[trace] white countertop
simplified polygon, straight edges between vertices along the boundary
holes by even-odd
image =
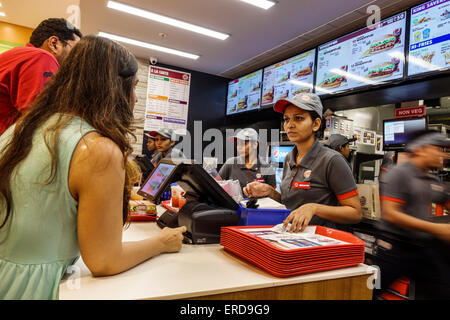
[[[81,259],[74,266],[69,277],[61,282],[60,289],[60,300],[94,300],[181,299],[248,290],[303,283],[371,274],[375,276],[377,269],[363,264],[353,267],[286,278],[278,278],[228,253],[218,244],[211,245],[184,245],[179,253],[159,255],[143,263],[128,271],[114,276],[97,278],[92,275]],[[144,239],[157,233],[161,229],[153,222],[132,223],[124,233],[123,237],[124,241],[134,241]]]

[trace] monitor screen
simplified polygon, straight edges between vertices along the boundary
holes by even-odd
[[[270,151],[270,155],[271,163],[283,163],[285,158],[289,152],[290,153],[293,150],[294,146],[292,145],[288,145],[290,146],[271,146]]]
[[[384,120],[384,150],[386,151],[402,149],[404,148],[411,134],[417,131],[421,130],[425,130],[427,126],[425,117],[421,118],[411,119],[404,119]]]
[[[402,12],[379,23],[376,28],[364,28],[325,44],[319,46],[318,51],[317,72],[315,90],[318,95],[330,94],[370,85],[375,85],[389,81],[404,78],[404,65],[406,22],[407,12]]]
[[[315,62],[315,49],[314,49],[291,58],[268,67],[264,69],[262,101],[262,106],[271,105],[280,99],[291,98],[296,94],[313,91],[314,70]]]
[[[408,75],[412,76],[423,73],[450,68],[450,0],[441,0],[437,1],[433,0],[412,8],[411,11],[410,37],[410,43],[408,61]]]
[[[229,115],[247,111],[256,110],[260,108],[261,104],[262,72],[262,69],[255,72],[235,80],[229,82],[228,90],[227,103],[227,115]]]
[[[146,194],[146,196],[151,196],[154,200],[159,193],[163,192],[162,188],[167,184],[168,180],[176,168],[176,164],[160,163],[153,171],[147,180],[141,188],[140,191]]]

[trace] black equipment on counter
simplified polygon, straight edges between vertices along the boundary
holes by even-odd
[[[181,226],[186,226],[185,240],[188,238],[190,243],[198,244],[215,243],[220,243],[220,228],[224,226],[235,226],[239,224],[240,215],[238,214],[239,206],[234,200],[204,169],[201,165],[188,162],[181,163],[165,159],[160,162],[137,193],[154,202],[172,183],[176,183],[186,192],[185,197],[187,201],[183,208],[178,212],[176,221],[173,211],[166,211],[160,218],[162,221],[157,224],[161,227],[170,226],[172,227]]]

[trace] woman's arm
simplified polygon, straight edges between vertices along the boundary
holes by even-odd
[[[102,137],[96,133],[90,133],[84,137],[75,150],[72,160],[69,177],[69,187],[72,194],[78,201],[78,234],[80,250],[83,260],[94,276],[104,276],[113,275],[127,270],[152,257],[164,252],[176,252],[181,249],[183,236],[181,232],[185,232],[185,227],[174,229],[165,229],[156,237],[140,241],[123,243],[122,239],[123,221],[122,211],[123,205],[123,192],[125,180],[125,172],[123,155],[117,145],[109,139]]]
[[[292,211],[283,223],[285,230],[290,222],[292,226],[289,228],[289,232],[299,232],[304,231],[309,224],[314,215],[316,215],[320,217],[337,223],[346,224],[354,224],[359,222],[362,218],[360,201],[358,196],[352,196],[354,197],[339,201],[342,206],[331,206],[312,203],[306,204]]]

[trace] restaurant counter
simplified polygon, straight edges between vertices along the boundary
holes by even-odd
[[[225,251],[219,244],[205,245],[190,245],[184,244],[180,252],[156,256],[129,270],[117,275],[106,277],[94,277],[80,258],[60,284],[60,300],[137,300],[146,299],[165,300],[169,299],[220,300],[289,300],[293,299],[316,300],[372,300],[371,285],[376,277],[377,269],[363,264],[352,267],[285,278],[277,278]],[[136,241],[157,234],[161,229],[153,222],[133,222],[123,234],[123,241]],[[159,216],[164,212],[164,208],[158,207]]]

